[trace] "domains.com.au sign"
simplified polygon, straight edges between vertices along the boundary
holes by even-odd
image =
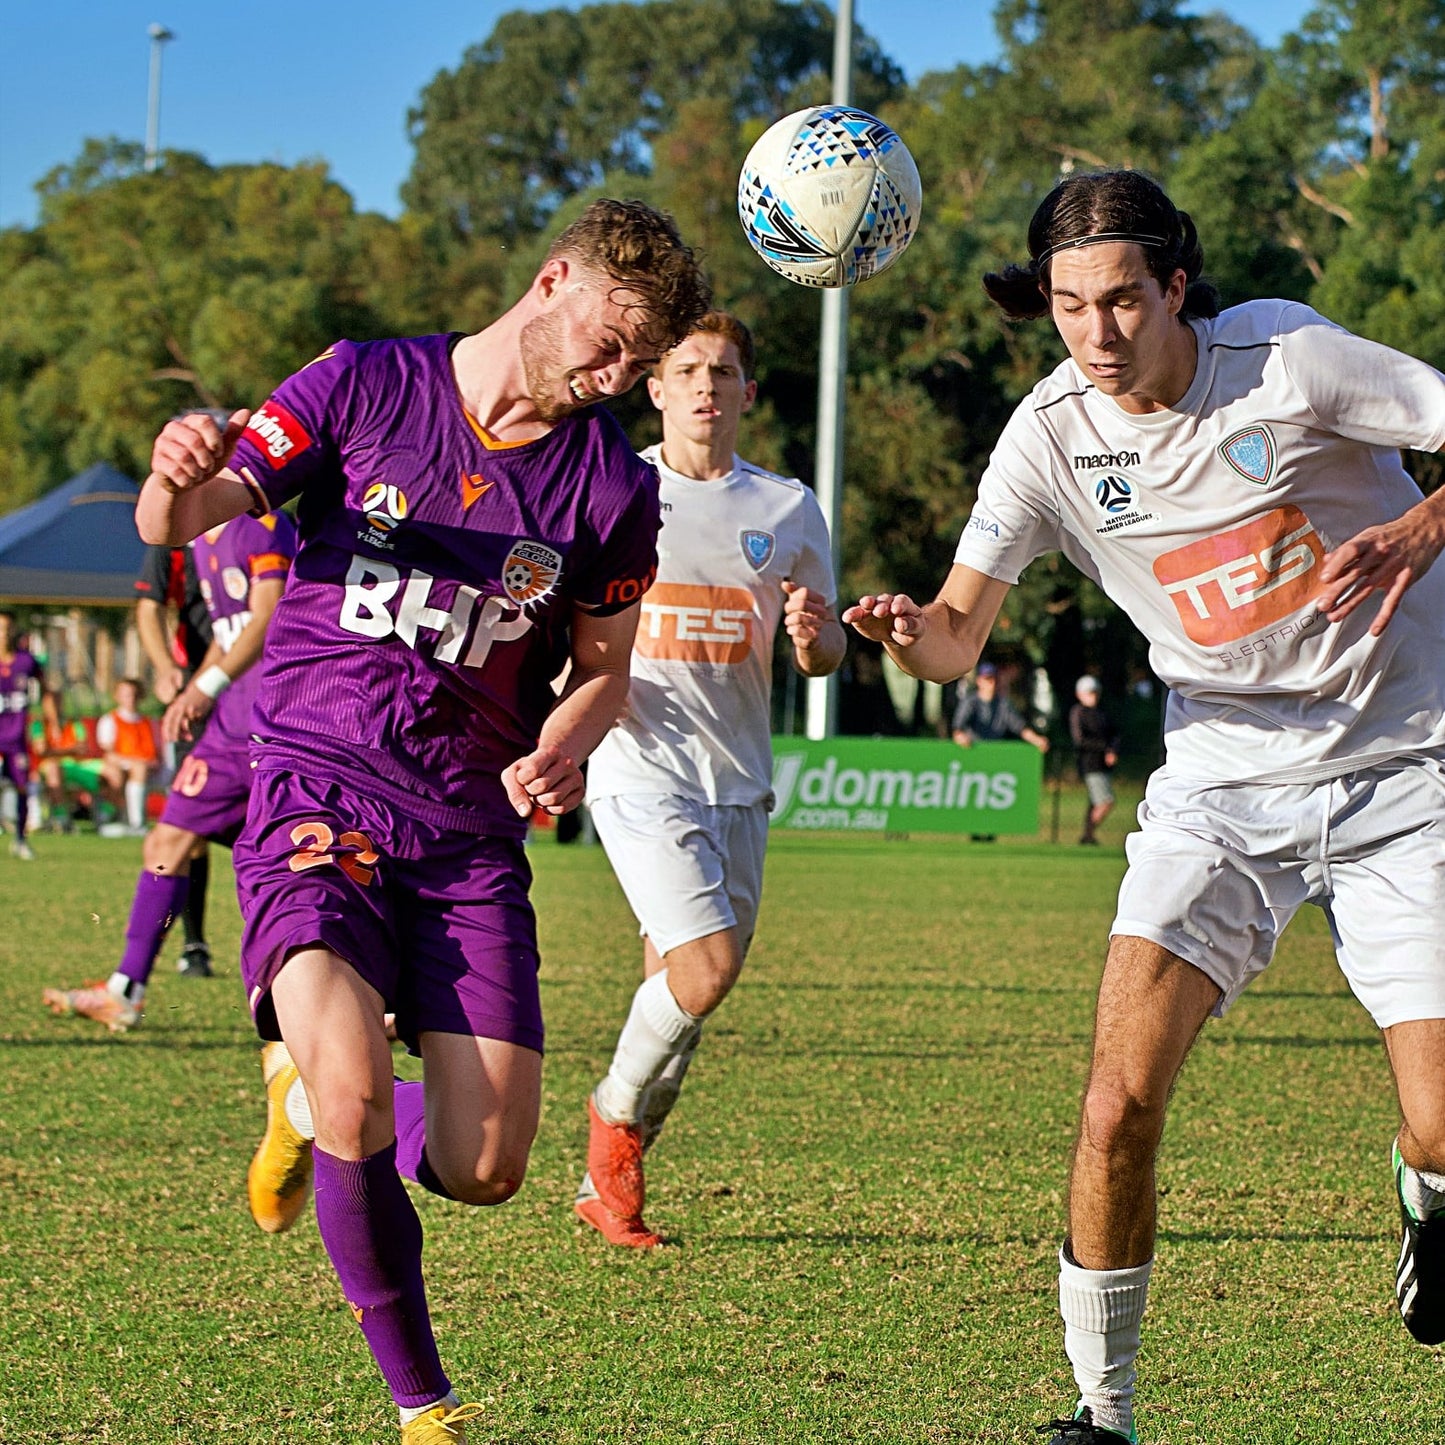
[[[1037,831],[1042,760],[1038,751],[1023,743],[979,744],[967,751],[945,741],[845,738],[808,742],[792,737],[774,739],[774,800],[772,827],[904,832],[1016,833]]]

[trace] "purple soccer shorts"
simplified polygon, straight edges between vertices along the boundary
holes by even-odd
[[[422,823],[347,785],[264,768],[254,776],[249,817],[233,855],[243,921],[242,969],[252,1013],[262,1037],[279,1038],[270,990],[287,959],[296,951],[319,945],[347,961],[396,1014],[397,1034],[414,1053],[420,1033],[433,1031],[497,1039],[541,1051],[543,1043],[535,920],[528,893],[532,874],[520,840],[477,836]]]
[[[244,825],[254,778],[246,747],[213,731],[204,734],[178,767],[159,820],[227,847],[234,845]]]

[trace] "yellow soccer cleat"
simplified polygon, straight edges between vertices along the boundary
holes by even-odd
[[[288,1091],[300,1077],[284,1043],[272,1042],[263,1046],[262,1061],[267,1101],[267,1128],[250,1164],[247,1181],[250,1210],[258,1227],[268,1233],[280,1233],[292,1227],[303,1211],[310,1192],[313,1162],[311,1140],[303,1136],[288,1119],[285,1106]]]
[[[105,1025],[111,1033],[122,1033],[142,1022],[142,1009],[113,994],[102,982],[72,990],[49,988],[43,989],[42,1002],[57,1016],[76,1014]]]
[[[401,1445],[454,1445],[466,1439],[465,1423],[484,1414],[483,1406],[476,1404],[465,1404],[450,1408],[443,1402],[401,1426]]]

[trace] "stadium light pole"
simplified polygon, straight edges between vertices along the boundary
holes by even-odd
[[[844,412],[847,357],[848,288],[839,286],[822,292],[815,470],[815,493],[830,531],[835,576],[841,576],[842,482]],[[853,0],[837,0],[833,58],[832,103],[849,106],[852,97]],[[825,677],[807,679],[805,729],[808,739],[820,739],[837,734],[838,677],[836,672]]]
[[[144,169],[147,173],[155,171],[158,165],[161,73],[162,69],[162,49],[165,43],[175,38],[174,33],[161,24],[153,22],[148,26],[148,34],[151,41]]]

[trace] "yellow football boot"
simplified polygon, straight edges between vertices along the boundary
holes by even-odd
[[[287,1092],[300,1076],[283,1042],[269,1042],[263,1047],[262,1061],[267,1101],[267,1125],[248,1170],[248,1196],[251,1213],[258,1227],[267,1233],[280,1233],[290,1228],[303,1212],[311,1187],[313,1161],[311,1140],[303,1136],[288,1119],[285,1107]]]
[[[465,1422],[481,1416],[485,1412],[480,1404],[464,1404],[450,1408],[443,1402],[401,1426],[401,1445],[453,1445],[466,1439]]]

